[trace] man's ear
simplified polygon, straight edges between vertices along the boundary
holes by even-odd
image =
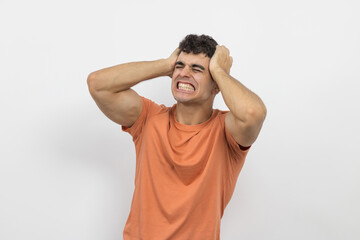
[[[215,95],[217,95],[220,91],[220,90],[216,82],[214,80],[213,92],[211,92]]]

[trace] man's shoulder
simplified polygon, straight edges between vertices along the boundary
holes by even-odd
[[[219,113],[217,114],[225,114],[229,112],[228,110],[214,109],[212,110]]]
[[[172,107],[169,107],[164,104],[159,104],[152,100],[141,96],[143,103],[143,110],[144,114],[148,119],[152,119],[160,117],[160,118],[165,116],[163,115],[169,115],[171,111]]]
[[[226,116],[226,114],[230,111],[226,110],[214,109],[213,110],[215,116],[215,120],[217,118],[223,119],[224,120]]]
[[[172,107],[169,107],[164,104],[159,104],[156,102],[148,98],[141,96],[140,96],[142,100],[145,107],[154,107],[160,109],[169,109]]]

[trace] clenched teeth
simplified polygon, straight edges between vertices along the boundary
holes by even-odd
[[[190,91],[195,91],[194,87],[190,84],[184,83],[179,83],[178,86],[178,88],[183,90]]]

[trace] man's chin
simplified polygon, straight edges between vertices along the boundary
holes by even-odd
[[[191,103],[192,101],[192,99],[188,98],[181,97],[175,96],[173,94],[174,99],[178,102],[176,103],[188,104],[186,103]]]

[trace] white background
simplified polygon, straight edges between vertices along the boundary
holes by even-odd
[[[261,97],[267,106],[268,114],[261,134],[249,153],[244,167],[239,177],[233,197],[225,211],[221,227],[222,239],[272,240],[303,239],[360,239],[360,165],[359,161],[360,149],[360,100],[358,95],[360,78],[360,2],[355,0],[249,1],[84,1],[65,0],[61,1],[20,1],[0,0],[0,9],[0,240],[122,240],[122,231],[128,215],[134,186],[135,154],[131,137],[121,131],[121,127],[107,119],[96,106],[88,92],[86,80],[89,73],[98,69],[130,61],[151,60],[168,57],[185,35],[192,33],[210,35],[229,48],[234,59],[231,74]],[[170,89],[170,78],[160,78],[140,84],[134,88],[140,94],[168,106],[174,104]],[[216,99],[215,108],[226,109],[220,94]]]

